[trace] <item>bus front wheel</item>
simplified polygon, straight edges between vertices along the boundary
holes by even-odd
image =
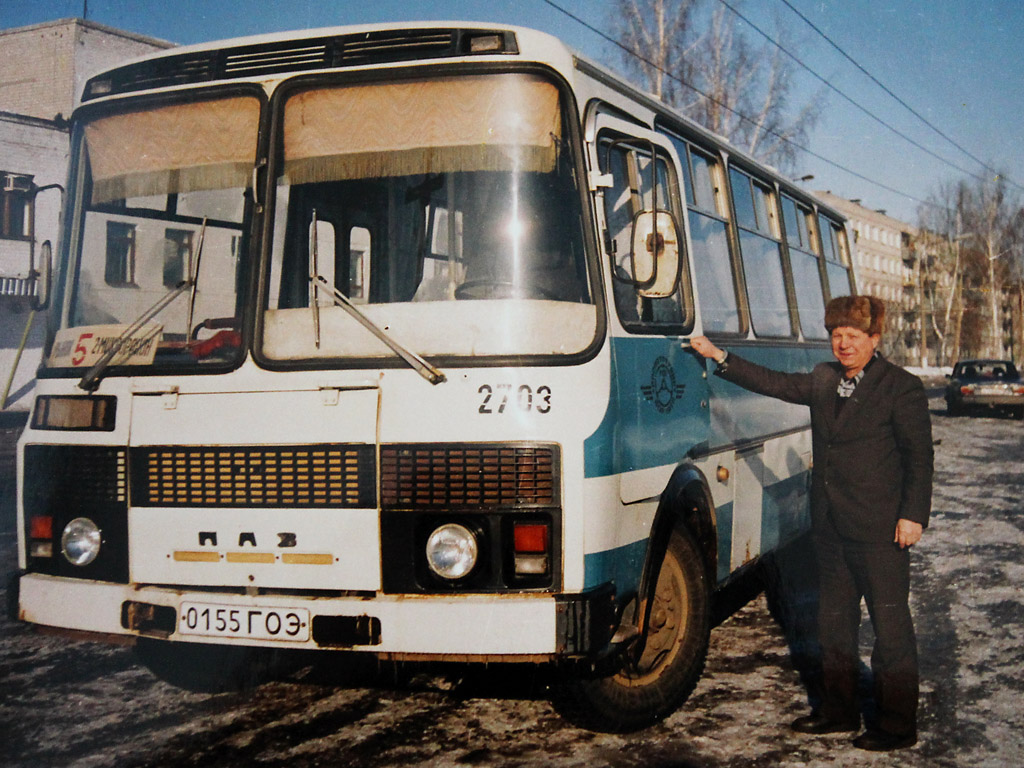
[[[710,584],[703,556],[693,537],[686,530],[677,529],[672,532],[658,578],[646,641],[638,660],[632,648],[622,654],[608,674],[564,679],[556,688],[556,703],[567,718],[593,730],[615,732],[630,732],[652,725],[675,711],[691,693],[703,671],[710,633]]]

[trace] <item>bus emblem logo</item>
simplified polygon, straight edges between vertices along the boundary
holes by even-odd
[[[659,413],[669,413],[673,408],[675,401],[682,398],[686,387],[685,384],[677,383],[674,370],[667,358],[660,355],[653,363],[649,384],[641,386],[641,391],[645,399],[653,403]]]

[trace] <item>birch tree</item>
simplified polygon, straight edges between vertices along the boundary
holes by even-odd
[[[756,45],[749,29],[726,6],[706,0],[616,0],[612,21],[624,50],[623,66],[638,85],[752,155],[785,170],[792,170],[797,160],[797,146],[805,141],[820,114],[820,94],[798,108],[794,108],[795,64],[780,48],[766,41]],[[776,31],[775,38],[786,49],[785,35]]]
[[[949,350],[948,361],[953,362],[964,349],[970,355],[988,354],[998,357],[1003,355],[1002,333],[1003,311],[1001,293],[1008,281],[1020,282],[1024,239],[1024,216],[1019,197],[1000,175],[991,178],[941,183],[919,212],[920,227],[933,233],[946,242],[944,266],[951,273],[940,335],[943,351]],[[965,319],[970,329],[969,334],[965,330]]]

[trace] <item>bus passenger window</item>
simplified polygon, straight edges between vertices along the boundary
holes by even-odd
[[[818,219],[828,279],[829,292],[832,298],[851,294],[849,266],[849,260],[846,248],[845,234],[838,225],[820,213]]]
[[[746,277],[748,300],[754,330],[759,336],[787,337],[793,334],[782,262],[782,245],[779,239],[774,195],[770,188],[737,169],[731,169],[730,177],[737,219],[741,256]]]
[[[822,323],[825,305],[820,264],[821,260],[815,251],[816,247],[810,237],[812,217],[812,211],[784,194],[782,200],[785,227],[799,320],[803,335],[807,339],[827,339],[827,333]]]
[[[700,297],[703,331],[715,333],[737,333],[741,331],[737,293],[737,283],[729,248],[728,225],[724,201],[720,193],[721,181],[720,166],[714,157],[702,152],[684,140],[671,136],[684,167],[687,206],[692,246],[692,270],[697,291]]]

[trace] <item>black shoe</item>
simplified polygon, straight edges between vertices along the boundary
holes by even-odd
[[[834,733],[858,731],[860,727],[859,719],[845,720],[835,720],[818,713],[798,718],[792,722],[791,729],[799,733],[818,735]]]
[[[872,751],[889,751],[907,748],[915,745],[917,741],[917,735],[916,731],[905,735],[893,734],[877,730],[867,730],[852,741],[853,746],[860,749]]]

